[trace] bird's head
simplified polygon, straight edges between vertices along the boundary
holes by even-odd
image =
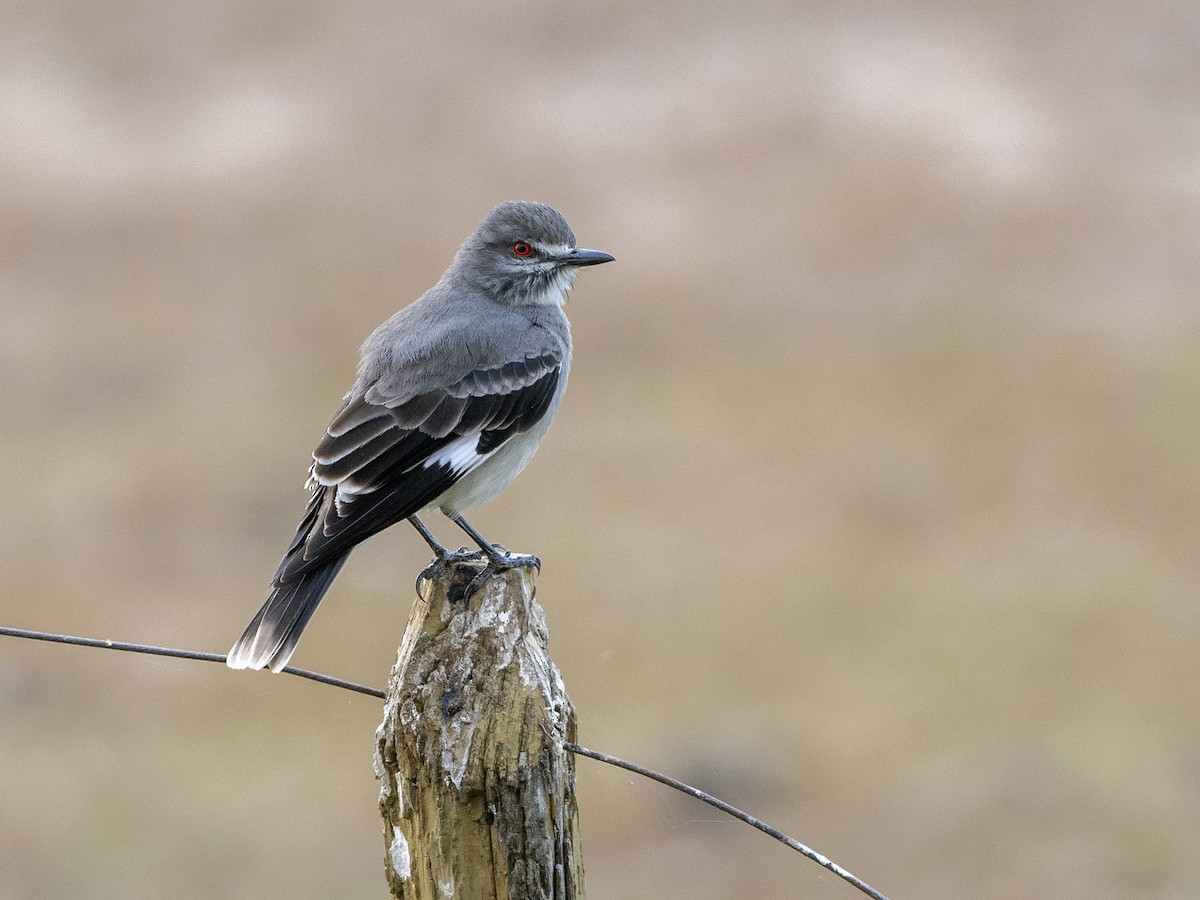
[[[494,208],[458,252],[451,272],[483,290],[499,302],[511,305],[561,304],[578,268],[612,261],[615,257],[605,252],[577,248],[573,230],[558,211],[543,204],[524,201],[508,201]]]

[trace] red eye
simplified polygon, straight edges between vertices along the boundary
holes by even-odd
[[[514,243],[512,248],[515,255],[519,257],[528,257],[532,252],[532,246],[528,243],[523,241],[519,241]]]

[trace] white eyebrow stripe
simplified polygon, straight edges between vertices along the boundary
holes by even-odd
[[[549,256],[563,256],[571,252],[575,248],[567,244],[547,244],[539,242],[533,242],[533,245],[541,254]]]

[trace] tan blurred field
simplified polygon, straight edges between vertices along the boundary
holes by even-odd
[[[544,560],[539,593],[586,744],[656,767],[722,795],[824,852],[896,899],[1197,898],[1200,880],[1200,6],[1173,2],[962,5],[668,4],[86,3],[13,1],[0,8],[0,536],[0,624],[224,652],[255,611],[301,511],[307,457],[352,378],[359,343],[385,317],[429,286],[491,204],[510,197],[543,200],[563,210],[583,245],[614,252],[618,263],[582,273],[570,304],[577,350],[567,402],[537,459],[505,496],[472,517],[487,535]],[[378,702],[301,681],[191,663],[0,639],[0,899],[384,897],[372,754]],[[585,859],[592,898],[851,898],[858,893],[762,835],[650,783],[580,760]],[[358,550],[315,617],[294,663],[383,686],[426,554],[416,535],[401,527]]]

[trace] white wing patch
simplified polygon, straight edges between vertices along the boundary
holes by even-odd
[[[427,458],[423,464],[424,468],[442,465],[448,466],[454,474],[460,477],[474,469],[496,451],[483,454],[477,453],[480,432],[472,432],[458,438],[441,448],[438,453]]]
[[[454,475],[459,478],[474,470],[483,462],[492,456],[496,450],[481,454],[476,451],[481,432],[474,432],[455,439],[419,464],[422,469],[442,465],[448,466]],[[357,484],[352,477],[338,483],[329,485],[335,488],[334,499],[339,516],[346,514],[350,505],[357,497],[374,491],[377,485],[366,486]],[[310,481],[321,483],[315,476]]]

